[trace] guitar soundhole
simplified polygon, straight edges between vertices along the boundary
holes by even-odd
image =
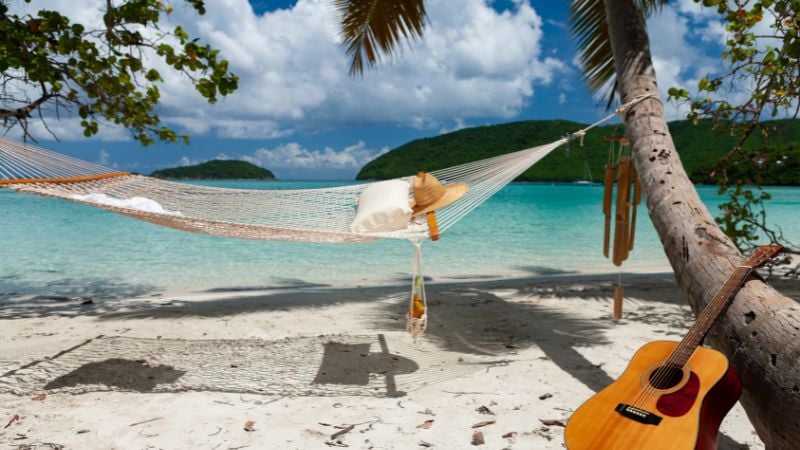
[[[664,390],[672,388],[678,385],[683,380],[683,372],[680,367],[662,366],[653,371],[649,377],[649,381],[652,386],[657,389]]]

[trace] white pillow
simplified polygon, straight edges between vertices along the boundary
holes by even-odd
[[[362,191],[358,201],[358,206],[356,215],[351,225],[351,231],[358,233],[394,231],[403,229],[408,227],[412,213],[409,200],[410,183],[402,180],[391,180],[373,184]]]

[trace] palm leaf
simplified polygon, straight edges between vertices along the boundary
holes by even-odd
[[[574,0],[569,11],[569,22],[571,31],[577,42],[580,63],[590,91],[597,94],[604,86],[614,86],[615,72],[615,64],[611,47],[608,23],[606,19],[605,2],[601,0]],[[636,5],[646,17],[657,11],[667,4],[669,0],[635,0]],[[612,91],[610,97],[613,96],[613,87]]]
[[[401,39],[419,39],[423,33],[426,16],[424,0],[334,0],[337,9],[341,15],[341,29],[347,54],[352,57],[350,75],[359,75],[363,73],[365,62],[370,68],[380,60],[381,54],[390,55],[397,47]]]

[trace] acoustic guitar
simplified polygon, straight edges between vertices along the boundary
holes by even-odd
[[[636,352],[623,374],[615,381],[581,405],[570,418],[565,431],[566,446],[570,450],[589,450],[622,449],[626,450],[693,449],[710,450],[716,448],[718,428],[723,418],[738,399],[742,389],[740,381],[723,353],[700,345],[715,321],[725,310],[753,270],[767,262],[783,249],[779,245],[760,246],[741,263],[701,314],[681,342],[657,341],[646,344]]]

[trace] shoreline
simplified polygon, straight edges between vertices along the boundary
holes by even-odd
[[[420,441],[441,448],[471,448],[472,425],[488,419],[497,423],[481,427],[488,448],[562,449],[563,428],[539,420],[564,422],[575,408],[621,373],[636,348],[651,340],[680,339],[694,320],[670,273],[627,274],[623,320],[611,320],[611,301],[616,274],[574,274],[467,282],[460,280],[428,284],[430,327],[416,346],[404,329],[409,289],[407,285],[340,288],[322,287],[279,291],[213,293],[98,301],[93,304],[22,302],[0,304],[0,338],[6,343],[0,367],[0,421],[19,415],[21,420],[0,431],[0,442],[16,445],[51,442],[70,448],[236,448],[323,448],[338,441],[353,448],[420,448]],[[738,404],[724,420],[719,449],[764,449]],[[777,288],[800,300],[800,281],[777,281]],[[331,440],[339,426],[358,424],[349,432]],[[253,420],[255,432],[244,431],[245,422]],[[429,428],[417,426],[433,420]]]

